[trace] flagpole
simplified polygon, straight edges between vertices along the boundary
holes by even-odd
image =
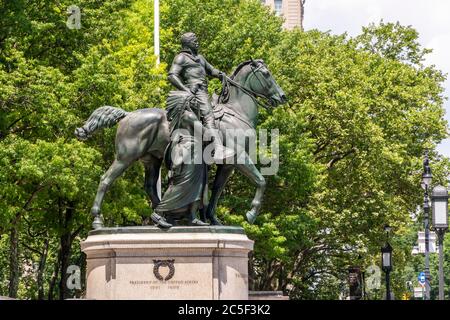
[[[154,54],[156,57],[156,65],[158,66],[160,63],[160,15],[159,0],[154,0]],[[160,200],[162,197],[161,176],[161,170],[160,168],[159,173],[158,180],[156,186],[157,190],[157,194]]]
[[[160,63],[160,39],[159,35],[160,23],[159,0],[154,0],[154,53],[157,59],[156,63],[157,63],[158,66]]]

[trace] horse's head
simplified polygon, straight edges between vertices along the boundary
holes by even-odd
[[[251,59],[248,65],[249,70],[246,82],[249,89],[261,96],[267,99],[270,103],[273,108],[279,105],[287,102],[287,98],[284,92],[281,88],[276,82],[264,61],[259,59],[255,60]]]

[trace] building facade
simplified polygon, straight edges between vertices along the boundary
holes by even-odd
[[[276,15],[282,16],[285,20],[283,27],[287,29],[292,29],[296,27],[302,28],[302,4],[303,0],[261,0],[262,3],[269,6],[274,10]]]

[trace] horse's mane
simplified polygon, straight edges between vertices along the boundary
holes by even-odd
[[[234,79],[239,72],[240,72],[243,67],[251,63],[252,61],[253,60],[249,60],[245,61],[239,64],[233,72],[231,76],[229,77],[232,79]]]
[[[233,72],[231,76],[229,77],[232,79],[234,79],[236,75],[240,72],[243,67],[253,62],[262,63],[260,64],[266,65],[264,61],[261,59],[254,59],[256,60],[251,59],[249,60],[247,60],[239,64]]]

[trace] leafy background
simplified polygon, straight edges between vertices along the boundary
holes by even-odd
[[[407,281],[414,281],[423,264],[423,256],[410,256],[422,219],[418,207],[423,199],[420,185],[423,152],[430,149],[434,183],[447,185],[449,160],[436,152],[436,145],[447,136],[447,124],[444,119],[443,73],[434,67],[425,66],[423,62],[428,50],[419,45],[417,32],[411,27],[388,23],[366,26],[357,37],[296,29],[289,31],[282,30],[282,21],[257,0],[161,0],[161,64],[156,66],[152,48],[153,3],[145,0],[79,0],[76,4],[82,9],[81,30],[66,28],[68,1],[2,0],[0,4],[0,294],[23,299],[60,299],[83,296],[84,290],[67,289],[67,266],[80,265],[84,277],[85,257],[80,251],[80,243],[87,235],[91,222],[89,212],[100,177],[114,158],[114,128],[106,129],[85,143],[78,142],[72,132],[97,108],[104,105],[118,106],[128,111],[149,107],[163,108],[170,87],[166,79],[168,66],[179,49],[179,36],[188,30],[198,34],[202,52],[214,66],[230,74],[238,63],[251,58],[263,58],[289,98],[289,103],[269,113],[261,110],[259,127],[280,129],[280,169],[277,175],[268,177],[268,187],[261,215],[253,226],[243,219],[254,191],[246,179],[235,174],[226,188],[218,209],[219,217],[229,224],[242,225],[256,244],[250,260],[250,286],[252,290],[281,290],[293,299],[338,299],[348,295],[347,268],[356,265],[364,269],[379,264],[379,251],[384,242],[383,225],[393,225],[394,269],[392,277],[394,294],[398,299],[409,292]],[[143,168],[137,163],[117,180],[105,198],[103,211],[107,226],[146,224],[152,211],[143,189]],[[370,299],[383,299],[383,286],[368,293]],[[448,287],[450,276],[449,256],[447,252],[445,269]],[[432,256],[432,279],[436,279],[437,257]],[[212,80],[210,91],[220,88],[219,81]]]

